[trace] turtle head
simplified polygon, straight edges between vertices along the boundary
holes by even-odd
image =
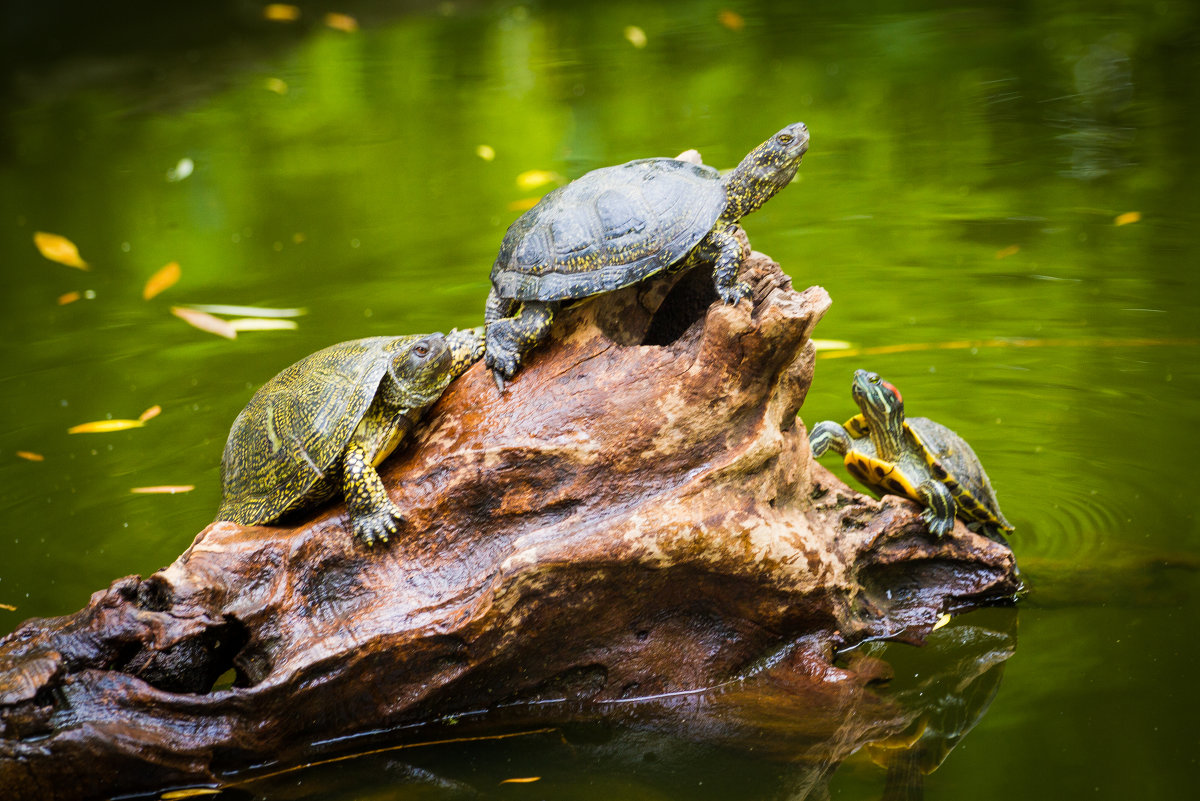
[[[724,219],[733,222],[756,210],[793,179],[809,144],[808,126],[798,121],[784,128],[750,152],[735,169],[723,178],[727,197],[727,204]]]
[[[396,388],[414,406],[422,406],[436,398],[450,381],[449,368],[452,358],[446,339],[441,333],[435,333],[417,337],[408,337],[400,342],[388,367],[388,372]]]
[[[852,388],[852,396],[868,423],[873,437],[879,436],[896,439],[900,437],[901,427],[904,421],[904,406],[902,396],[898,389],[875,373],[860,369],[855,372]]]
[[[395,405],[410,409],[421,409],[433,403],[453,381],[483,355],[484,349],[483,327],[461,331],[453,330],[448,337],[438,333],[404,338],[398,341],[387,370]]]

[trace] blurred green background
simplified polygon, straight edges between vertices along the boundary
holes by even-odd
[[[903,390],[909,411],[955,428],[981,455],[1016,532],[1011,539],[1031,592],[1020,608],[1020,642],[989,713],[924,786],[928,798],[1167,798],[1187,794],[1197,761],[1195,666],[1200,550],[1195,510],[1200,302],[1196,128],[1200,127],[1200,15],[1189,0],[1143,2],[635,3],[299,3],[297,21],[264,20],[262,2],[47,4],[6,10],[0,128],[0,393],[7,413],[0,427],[0,635],[28,617],[71,613],[118,575],[153,572],[183,551],[217,508],[219,456],[231,421],[259,384],[301,356],[338,340],[478,325],[490,266],[505,229],[546,186],[518,182],[530,170],[572,178],[599,166],[695,148],[721,169],[788,122],[805,120],[813,142],[795,183],[744,223],[755,247],[776,258],[799,286],[824,285],[835,301],[816,334],[856,350],[824,350],[802,417],[808,423],[851,416],[850,377],[857,366],[877,371]],[[555,798],[664,797],[807,797],[772,781],[752,755],[723,755],[732,789],[704,791],[666,777],[636,791],[587,771],[506,793]],[[244,332],[231,342],[189,327],[168,311],[187,302],[307,308],[295,331]],[[833,798],[878,798],[882,772],[849,764],[829,781]],[[93,268],[85,272],[45,260],[32,244],[35,230],[68,236]],[[163,412],[135,431],[67,435],[73,424],[134,416],[157,404]],[[182,268],[179,282],[148,302],[141,294],[148,277],[173,260]],[[131,495],[131,487],[194,484],[186,495]],[[353,31],[327,25],[327,11],[352,15]],[[425,786],[411,797],[456,798]],[[915,657],[938,664],[935,645]]]

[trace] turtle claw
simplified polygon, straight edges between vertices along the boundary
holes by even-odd
[[[518,367],[518,357],[502,348],[488,347],[484,357],[485,365],[491,370],[498,390],[503,394],[507,386],[506,382],[512,378]]]
[[[723,302],[729,305],[735,305],[744,299],[750,298],[752,293],[750,285],[743,281],[738,281],[730,286],[717,288]]]
[[[942,539],[953,530],[954,522],[953,516],[948,520],[944,519],[935,513],[933,509],[926,509],[920,515],[921,519],[926,523],[930,532],[938,539]]]
[[[397,534],[399,529],[398,524],[403,522],[403,518],[394,505],[389,503],[386,507],[365,515],[352,518],[351,526],[355,535],[361,539],[369,548],[377,542],[385,543],[389,541],[390,536]]]

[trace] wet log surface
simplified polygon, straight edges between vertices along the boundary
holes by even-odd
[[[862,497],[812,461],[798,412],[813,376],[815,350],[808,338],[830,301],[818,286],[797,293],[776,264],[756,252],[742,274],[755,286],[754,303],[720,305],[703,270],[668,276],[578,305],[558,315],[552,337],[501,396],[480,363],[447,390],[411,443],[382,466],[381,474],[409,526],[387,546],[368,549],[350,537],[340,505],[280,528],[211,524],[173,564],[150,576],[120,578],[73,616],[29,621],[0,642],[0,784],[15,798],[95,797],[223,780],[256,766],[296,764],[312,756],[314,742],[560,698],[595,705],[725,685],[762,669],[769,655],[786,653],[788,670],[812,686],[839,687],[857,674],[833,665],[834,652],[871,638],[924,639],[940,614],[1010,597],[1018,587],[1011,550],[958,525],[943,541],[932,540],[909,502]],[[237,673],[233,686],[213,685],[231,669]]]

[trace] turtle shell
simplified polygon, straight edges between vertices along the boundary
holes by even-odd
[[[1011,531],[1013,527],[1002,514],[994,490],[981,462],[968,443],[947,427],[927,418],[915,417],[906,420],[905,426],[923,451],[925,459],[935,477],[942,481],[951,492],[957,503],[958,515],[965,519],[998,526],[1004,531]]]
[[[518,300],[557,301],[580,298],[629,286],[678,262],[710,231],[726,207],[726,193],[716,169],[675,159],[653,158],[595,170],[550,193],[509,227],[491,272],[492,286],[501,297]]]
[[[952,430],[928,418],[914,417],[905,419],[904,427],[913,445],[924,459],[932,474],[950,490],[957,504],[956,515],[967,521],[996,525],[1003,531],[1010,531],[1014,528],[1003,516],[990,481],[980,461],[969,444]],[[846,421],[843,427],[856,442],[856,447],[845,455],[845,464],[854,477],[881,494],[891,493],[905,496],[920,502],[913,481],[896,465],[876,457],[869,435],[868,424],[864,415],[859,414]],[[866,451],[858,449],[858,440],[864,440],[869,447]]]
[[[217,519],[252,525],[275,520],[313,492],[329,493],[337,483],[326,479],[326,472],[337,461],[370,405],[392,358],[416,337],[375,337],[345,342],[320,350],[296,362],[262,386],[234,421],[222,457],[222,500]]]

